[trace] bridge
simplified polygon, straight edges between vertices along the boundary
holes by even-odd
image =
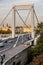
[[[38,22],[39,22],[34,9],[34,5],[33,4],[31,5],[15,5],[9,12],[3,20],[1,24],[0,23],[0,27],[1,25],[6,19],[11,11],[13,10],[13,20],[12,25],[13,23],[12,30],[12,38],[8,39],[2,41],[3,44],[4,42],[4,47],[0,48],[0,54],[1,56],[2,54],[2,58],[4,53],[5,57],[3,60],[2,59],[0,55],[0,64],[1,65],[1,61],[4,61],[2,63],[2,65],[25,65],[28,60],[29,49],[29,47],[30,49],[33,44],[36,38],[37,38],[39,37],[35,37],[34,26],[34,14],[35,14],[37,21]],[[16,24],[15,17],[16,16],[15,13],[16,11],[18,15],[22,21],[25,25],[26,27],[30,27],[24,22],[26,22],[29,16],[29,13],[25,21],[23,20],[18,11],[19,10],[31,10],[31,16],[32,26],[32,30],[31,34],[27,33],[28,34],[21,34],[20,32],[20,35],[16,37],[15,36],[15,22]],[[31,36],[31,37],[30,38],[30,36]],[[25,59],[26,59],[26,60],[25,61]]]

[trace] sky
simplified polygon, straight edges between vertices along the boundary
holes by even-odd
[[[4,18],[10,10],[14,5],[21,5],[24,4],[22,5],[26,4],[24,5],[34,4],[34,6],[37,16],[39,20],[39,21],[43,21],[43,0],[0,0],[0,24]],[[11,15],[10,13],[10,17],[9,15],[10,19],[8,18],[6,21],[8,21],[10,25],[11,24],[12,24],[11,20],[12,21]]]

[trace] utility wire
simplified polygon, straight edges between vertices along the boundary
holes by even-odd
[[[29,27],[25,24],[27,20],[30,13],[30,11],[28,14],[26,18],[25,23],[24,21],[18,12],[19,11],[16,11],[20,18],[27,27]],[[19,34],[16,42],[16,46],[17,45],[20,35]],[[23,42],[23,34],[22,36],[22,44]]]
[[[30,12],[30,10],[26,18],[25,22],[25,24],[28,18],[29,18]]]

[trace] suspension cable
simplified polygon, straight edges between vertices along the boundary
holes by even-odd
[[[34,9],[34,13],[36,17],[37,21],[38,24],[39,22],[38,18],[35,11]]]
[[[24,21],[20,15],[16,9],[16,11],[22,21],[26,26],[26,27],[30,28],[29,27]]]
[[[25,24],[28,18],[29,18],[30,12],[30,10],[25,20]]]
[[[12,8],[8,13],[3,20],[0,25],[1,26],[3,22],[5,22],[6,19],[12,10]]]
[[[25,23],[24,21],[18,12],[19,11],[16,11],[23,23],[28,27],[26,24],[26,22],[30,13],[30,11],[28,14],[26,18]],[[16,42],[16,46],[17,45],[20,35],[19,34]],[[23,34],[22,36],[22,44],[23,42]]]

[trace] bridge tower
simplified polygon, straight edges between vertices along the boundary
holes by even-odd
[[[36,37],[33,35],[35,35],[34,30],[34,6],[32,6],[31,12],[31,16],[32,28],[32,38]]]
[[[15,36],[15,7],[13,7],[13,17],[12,21],[13,19],[12,26],[12,38],[16,37]]]
[[[32,28],[32,38],[34,38],[34,5],[33,4],[31,5],[17,5],[13,7],[13,21],[12,25],[13,23],[12,30],[12,38],[16,37],[15,36],[15,15],[16,17],[15,12],[18,10],[31,10],[31,16]]]

